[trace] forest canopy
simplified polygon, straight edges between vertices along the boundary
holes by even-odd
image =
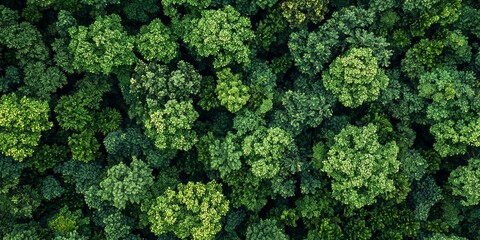
[[[0,238],[8,240],[158,239],[231,240],[369,239],[480,240],[480,2],[474,0],[51,0],[2,0],[0,4]]]

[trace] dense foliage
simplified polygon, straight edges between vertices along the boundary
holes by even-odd
[[[473,0],[126,0],[2,0],[0,4],[0,239],[69,239],[189,239],[204,240],[371,239],[480,240],[480,4]]]

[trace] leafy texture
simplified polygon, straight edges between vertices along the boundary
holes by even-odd
[[[263,239],[261,240],[273,239],[286,240],[289,238],[283,233],[283,229],[282,229],[276,225],[276,221],[274,220],[266,219],[268,220],[262,220],[258,223],[250,225],[247,229],[246,238],[247,239],[251,240],[256,239]]]
[[[121,18],[117,15],[113,14],[105,17],[98,17],[94,23],[87,27],[83,26],[73,27],[68,30],[71,40],[68,46],[73,55],[73,67],[77,70],[88,71],[86,72],[108,74],[112,72],[114,67],[133,64],[135,57],[133,53],[134,39],[127,35],[121,24]]]
[[[254,35],[251,29],[251,24],[248,18],[242,17],[232,6],[226,6],[225,8],[217,10],[205,10],[201,12],[202,17],[193,19],[185,23],[187,30],[183,39],[190,47],[194,48],[196,53],[200,56],[205,57],[213,56],[215,59],[214,64],[215,68],[221,68],[233,63],[245,64],[250,62],[249,57],[250,51],[246,44],[253,39]]]
[[[140,33],[137,39],[137,47],[144,58],[149,61],[154,60],[167,63],[178,55],[178,45],[175,40],[172,33],[169,28],[162,23],[159,19],[155,19],[148,25],[144,26],[140,29]]]
[[[16,161],[22,161],[27,157],[31,156],[34,152],[34,147],[38,145],[43,132],[51,128],[52,124],[49,120],[49,108],[46,102],[24,97],[20,97],[13,93],[12,94],[4,95],[0,98],[0,127],[2,130],[0,133],[0,150],[2,154],[13,157]]]
[[[149,120],[145,123],[146,135],[154,141],[156,146],[160,149],[168,148],[182,150],[188,150],[193,147],[197,140],[196,133],[191,130],[194,122],[198,118],[198,114],[193,107],[192,102],[179,102],[175,100],[168,100],[164,108],[154,111],[150,111],[149,116]]]
[[[234,113],[241,109],[243,105],[245,105],[249,99],[249,89],[247,86],[243,85],[238,74],[232,74],[228,68],[217,73],[218,81],[215,91],[216,91],[221,104],[226,107],[229,111]]]
[[[357,208],[372,204],[376,201],[376,197],[388,197],[388,194],[395,190],[393,176],[399,171],[399,163],[396,157],[398,153],[398,148],[395,142],[389,142],[383,145],[378,142],[377,127],[371,124],[364,127],[347,126],[335,137],[333,146],[327,151],[327,159],[324,161],[322,171],[326,172],[332,179],[332,195],[336,199],[347,205]]]
[[[190,237],[193,239],[213,239],[216,233],[220,231],[221,227],[220,222],[221,218],[226,215],[229,208],[229,202],[224,196],[221,191],[221,186],[215,182],[210,182],[206,184],[190,182],[186,184],[179,184],[176,191],[169,189],[159,196],[151,207],[148,212],[152,232],[158,235],[168,232],[173,232],[177,237],[182,238]]]
[[[2,0],[0,6],[0,238],[56,240],[225,239],[399,240],[408,239],[480,239],[480,2],[475,0],[108,0]]]
[[[327,10],[328,1],[322,0],[293,1],[289,0],[290,1],[284,1],[281,6],[283,11],[283,15],[291,25],[296,26],[300,25],[304,23],[311,22],[317,23],[323,20],[325,14]]]
[[[434,136],[436,140],[434,147],[437,152],[442,156],[447,156],[465,153],[467,146],[479,146],[478,138],[480,133],[479,128],[478,112],[476,109],[480,106],[476,97],[478,90],[472,87],[472,83],[476,80],[472,73],[445,69],[439,69],[424,74],[420,79],[418,88],[420,96],[428,99],[430,103],[426,110],[427,118],[431,121],[432,125],[430,131]]]
[[[462,198],[461,203],[465,206],[477,205],[480,201],[480,195],[473,189],[478,189],[480,182],[480,161],[477,159],[470,159],[467,166],[461,166],[456,169],[452,171],[449,177],[449,182],[452,186],[452,190],[453,194]]]
[[[373,56],[373,50],[366,48],[353,48],[347,52],[344,56],[337,57],[330,66],[328,71],[323,74],[323,82],[326,89],[329,90],[338,97],[339,101],[345,106],[354,108],[359,106],[368,101],[373,101],[377,99],[381,90],[384,90],[388,84],[388,78],[380,67],[379,69],[377,60]]]
[[[102,199],[112,201],[114,206],[120,209],[124,209],[127,202],[139,204],[141,200],[144,196],[144,192],[153,184],[153,177],[151,174],[151,170],[145,162],[134,158],[130,164],[130,166],[126,166],[123,162],[108,169],[106,178],[100,182],[101,193]]]

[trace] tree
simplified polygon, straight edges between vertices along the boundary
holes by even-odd
[[[95,136],[93,131],[86,130],[79,133],[74,133],[68,137],[68,144],[70,148],[72,155],[72,159],[80,161],[87,162],[94,161],[98,155],[100,146]]]
[[[38,208],[41,204],[42,198],[38,191],[30,185],[22,185],[6,194],[0,194],[0,202],[2,205],[0,209],[0,216],[6,216],[12,219],[32,219]]]
[[[372,239],[372,231],[365,225],[367,225],[365,220],[356,218],[350,218],[345,227],[345,235],[355,239],[362,240]]]
[[[105,93],[111,90],[111,86],[103,77],[96,75],[88,75],[80,81],[78,81],[75,90],[72,94],[62,96],[58,101],[55,107],[56,118],[59,124],[63,129],[67,130],[84,131],[82,130],[101,131],[103,130],[98,127],[105,126],[105,122],[102,118],[102,114],[97,113],[101,107],[102,97]],[[97,121],[104,124],[97,124]]]
[[[0,133],[0,150],[4,155],[13,157],[13,159],[21,162],[26,158],[33,155],[34,151],[34,147],[38,145],[43,132],[51,128],[54,125],[48,120],[50,110],[47,102],[37,100],[25,97],[19,97],[14,93],[3,95],[0,99],[0,126],[2,130]]]
[[[239,171],[235,171],[228,175],[223,178],[228,185],[232,190],[231,196],[232,206],[236,208],[244,207],[248,210],[256,212],[261,210],[267,203],[267,198],[271,192],[271,189],[268,189],[268,185],[259,181],[260,179],[254,176],[252,172],[244,169],[240,169]]]
[[[106,75],[112,72],[115,67],[134,64],[135,56],[133,52],[134,42],[134,38],[127,35],[122,25],[120,16],[113,14],[104,17],[100,16],[88,27],[83,26],[73,27],[68,30],[71,39],[68,46],[71,54],[73,55],[73,67],[78,71],[83,71],[93,73],[102,73]]]
[[[130,89],[131,93],[144,95],[145,99],[159,100],[162,102],[166,102],[167,98],[179,100],[189,100],[194,95],[198,93],[200,84],[202,77],[192,65],[184,61],[178,61],[176,69],[170,69],[166,66],[153,63],[146,64],[144,63],[139,63],[135,69],[135,73],[130,81],[131,86]]]
[[[416,186],[412,195],[415,203],[415,215],[418,220],[426,221],[429,216],[430,209],[438,202],[443,199],[442,193],[442,189],[437,185],[431,177],[427,177],[418,182],[417,182]]]
[[[312,0],[300,1],[288,0],[281,3],[283,17],[289,22],[291,26],[296,27],[309,22],[318,23],[323,20],[324,16],[328,10],[327,8],[329,1],[327,0]]]
[[[46,200],[51,200],[55,198],[59,197],[63,194],[65,190],[64,189],[57,180],[54,176],[49,175],[43,180],[42,185],[41,192],[43,196]]]
[[[179,7],[181,10],[182,6],[184,9],[188,9],[190,11],[196,12],[202,9],[206,8],[211,4],[212,0],[166,0],[161,2],[163,7],[164,7],[164,14],[170,17],[176,18],[180,17],[180,14]]]
[[[450,67],[454,67],[457,65],[463,64],[470,61],[472,56],[471,49],[468,42],[468,38],[459,31],[452,31],[444,30],[436,33],[432,39],[422,39],[416,44],[411,47],[406,53],[405,58],[402,59],[402,70],[409,78],[418,78],[427,71],[431,71],[437,68]]]
[[[182,100],[183,101],[188,100],[198,93],[201,83],[202,77],[194,67],[190,64],[184,61],[179,61],[176,70],[171,71],[169,78],[167,82],[168,92],[168,96],[172,99]]]
[[[227,108],[230,112],[234,113],[238,111],[246,104],[250,97],[249,90],[248,86],[243,85],[239,75],[237,74],[233,74],[229,68],[227,68],[217,73],[217,85],[215,90],[219,99],[221,104]]]
[[[399,70],[389,71],[388,74],[390,81],[387,87],[379,97],[378,101],[381,103],[392,118],[400,120],[406,123],[415,123],[423,125],[427,123],[426,117],[421,113],[424,113],[428,103],[423,98],[419,96],[416,86],[412,86],[403,82],[403,77]]]
[[[212,169],[219,171],[221,177],[223,177],[229,174],[233,171],[239,170],[242,166],[242,162],[241,159],[243,155],[241,148],[238,147],[239,143],[239,138],[235,135],[229,132],[224,139],[216,139],[210,144],[208,149],[209,155],[206,160]]]
[[[8,193],[10,189],[12,189],[16,188],[19,183],[21,174],[23,169],[24,169],[25,165],[17,162],[15,161],[10,157],[0,157],[0,170],[1,168],[0,175],[0,194],[4,194]]]
[[[319,223],[317,224],[316,228],[309,231],[306,239],[308,240],[321,239],[333,240],[334,239],[341,239],[343,236],[340,226],[336,223],[335,219],[323,218],[325,219],[321,219]]]
[[[93,163],[86,163],[72,160],[68,160],[58,165],[54,168],[55,173],[61,174],[63,181],[67,184],[74,184],[77,192],[82,193],[87,189],[98,182],[99,178],[102,173],[103,168],[97,164]]]
[[[213,77],[211,77],[207,76],[202,78],[200,90],[199,95],[200,99],[198,103],[198,104],[203,110],[208,111],[214,108],[218,108],[220,105],[217,95],[215,91],[216,87],[216,83]]]
[[[104,232],[104,237],[109,240],[128,239],[140,239],[132,234],[132,227],[133,220],[121,212],[113,210],[108,209],[100,211],[98,215],[101,219],[101,223],[99,225],[103,226]]]
[[[145,193],[153,183],[152,171],[145,162],[144,162],[134,157],[129,167],[122,162],[113,166],[107,170],[107,177],[100,182],[101,193],[100,191],[102,199],[112,202],[115,207],[119,209],[125,209],[127,202],[139,204],[141,200],[145,195]]]
[[[253,239],[264,240],[274,239],[283,240],[287,240],[289,239],[287,235],[285,234],[283,229],[278,226],[276,221],[271,219],[267,219],[265,220],[261,220],[257,223],[253,223],[248,226],[246,234],[246,239],[249,240],[255,240]]]
[[[356,208],[360,208],[366,205],[370,205],[376,202],[376,197],[386,197],[395,190],[393,178],[395,174],[399,171],[399,163],[397,159],[398,149],[396,143],[392,141],[382,145],[378,142],[377,127],[372,124],[362,127],[348,126],[343,129],[339,134],[335,136],[333,146],[327,151],[327,158],[323,163],[322,171],[326,172],[332,180],[332,194],[334,198],[349,206]]]
[[[332,61],[335,53],[344,49],[355,48],[369,48],[373,50],[373,55],[382,66],[387,66],[389,62],[389,58],[391,54],[386,48],[388,45],[384,38],[378,37],[364,30],[374,22],[374,13],[358,7],[347,7],[333,13],[331,18],[316,31],[310,32],[303,30],[291,33],[288,43],[288,47],[297,67],[300,72],[310,76],[313,76],[319,73],[325,68],[326,64]]]
[[[125,160],[130,159],[133,157],[142,157],[151,167],[158,168],[168,166],[169,162],[176,154],[176,150],[158,150],[153,143],[143,133],[140,128],[127,128],[122,130],[111,132],[105,137],[103,143],[105,148],[109,155],[116,158]]]
[[[68,207],[64,206],[48,221],[48,228],[55,232],[55,235],[64,235],[70,233],[76,232],[83,225],[87,225],[90,223],[90,219],[82,216],[82,211],[80,210],[71,211]]]
[[[117,156],[121,156],[127,158],[131,156],[140,156],[142,153],[143,147],[148,148],[149,142],[145,135],[143,135],[139,128],[127,128],[127,129],[111,132],[104,138],[103,143],[105,149],[109,155]]]
[[[434,148],[442,157],[456,155],[465,153],[468,146],[478,147],[480,143],[479,141],[480,133],[479,129],[480,123],[477,110],[480,105],[477,98],[478,90],[473,87],[476,79],[472,72],[465,72],[448,69],[438,69],[424,74],[420,77],[418,88],[419,96],[425,98],[429,104],[426,111],[427,119],[431,122],[430,132],[435,138]]]
[[[147,22],[151,17],[152,16],[160,10],[160,7],[158,3],[154,0],[136,0],[126,3],[123,9],[123,13],[127,16],[128,19],[138,21],[144,23],[142,22]]]
[[[285,175],[299,171],[301,163],[297,162],[297,149],[290,134],[279,128],[270,128],[263,130],[257,130],[252,134],[248,136],[243,140],[242,147],[243,153],[246,158],[246,162],[251,168],[251,172],[260,179],[270,179],[280,174]]]
[[[202,77],[191,64],[184,61],[179,61],[176,68],[174,70],[165,65],[161,65],[156,63],[150,63],[138,62],[132,77],[121,81],[122,91],[124,97],[129,107],[129,114],[131,118],[136,118],[141,122],[146,116],[149,110],[158,108],[169,100],[188,101],[199,92]]]
[[[244,64],[249,64],[249,60],[250,50],[247,44],[254,38],[254,34],[251,29],[251,24],[249,19],[240,15],[232,6],[227,6],[222,9],[216,10],[205,10],[201,11],[201,18],[188,19],[181,23],[185,29],[183,37],[184,42],[190,47],[194,49],[196,54],[202,57],[208,57],[213,56],[215,59],[213,64],[216,69],[221,68],[233,63]]]
[[[48,57],[48,49],[42,39],[42,35],[32,24],[25,22],[18,23],[19,18],[18,13],[2,5],[0,8],[0,12],[2,12],[0,19],[0,27],[2,30],[0,34],[0,46],[6,46],[6,47],[14,50],[16,60],[23,66],[30,62],[41,61],[46,61]]]
[[[71,53],[68,47],[68,43],[67,40],[63,39],[55,39],[53,43],[52,44],[52,49],[55,53],[55,55],[53,59],[56,65],[61,68],[64,72],[71,74],[75,72],[75,68],[73,65],[73,61],[74,57]]]
[[[320,125],[324,118],[331,114],[330,105],[326,103],[326,98],[323,96],[316,96],[312,94],[306,94],[301,91],[294,91],[288,90],[284,95],[282,99],[282,104],[285,108],[285,112],[288,119],[285,128],[289,129],[291,128],[293,133],[296,135],[300,133],[304,129],[311,127],[316,127]]]
[[[11,91],[12,87],[20,83],[21,79],[21,75],[19,69],[16,67],[11,66],[7,66],[4,70],[4,76],[0,76],[0,91],[1,93],[5,93]]]
[[[324,87],[338,97],[339,101],[345,106],[355,108],[361,105],[365,102],[373,101],[377,99],[381,90],[385,90],[388,85],[389,79],[381,68],[379,68],[377,60],[373,56],[373,51],[368,48],[353,48],[348,51],[342,56],[337,57],[332,63],[327,71],[322,76]]]
[[[55,28],[59,34],[63,37],[65,37],[69,36],[68,31],[69,28],[73,27],[78,25],[78,23],[71,12],[64,10],[60,10],[58,13],[58,19],[55,24]]]
[[[154,141],[156,147],[160,149],[175,149],[187,151],[191,149],[197,141],[197,137],[196,132],[192,130],[192,127],[199,115],[194,108],[191,101],[185,101],[179,102],[176,100],[168,100],[163,109],[153,110],[149,111],[149,118],[145,122],[146,135]]]
[[[395,205],[390,202],[386,202],[377,206],[371,211],[369,211],[367,216],[369,225],[374,237],[375,235],[382,239],[391,239],[400,240],[417,236],[420,229],[420,222],[416,220],[413,211],[405,206],[405,204]]]
[[[297,200],[295,202],[296,209],[297,214],[301,217],[303,222],[307,224],[313,223],[319,218],[330,217],[334,217],[334,208],[335,204],[330,194],[326,192],[321,194],[320,195],[318,191],[316,195],[305,195]]]
[[[158,19],[154,19],[149,25],[142,26],[136,40],[136,44],[139,51],[146,60],[150,61],[154,60],[166,63],[170,62],[173,59],[178,55],[178,50],[179,46],[170,29],[166,26]]]
[[[93,161],[99,154],[100,145],[96,135],[97,132],[105,134],[111,131],[115,131],[120,126],[121,120],[120,113],[115,109],[107,108],[101,109],[102,97],[105,93],[109,91],[111,86],[106,82],[104,78],[91,75],[88,76],[79,81],[76,87],[76,91],[72,94],[63,96],[59,99],[55,108],[56,116],[59,126],[66,130],[72,131],[67,141],[71,151],[73,159],[86,162]]]
[[[87,107],[88,106],[88,102],[80,98],[78,93],[74,95],[66,96],[62,96],[58,102],[55,108],[56,118],[58,122],[61,127],[67,130],[81,130],[86,128],[89,124],[93,122],[94,118],[92,114]]]
[[[460,9],[460,15],[455,23],[455,26],[462,30],[465,34],[465,32],[470,33],[476,36],[477,38],[480,37],[480,27],[477,23],[480,19],[478,14],[479,10],[478,8],[475,8],[471,6],[467,5],[464,4]]]
[[[190,182],[186,184],[179,184],[176,190],[168,189],[160,196],[156,200],[148,211],[148,214],[152,232],[158,236],[168,232],[173,232],[178,238],[207,239],[214,239],[216,233],[221,230],[220,219],[228,213],[229,206],[229,202],[221,192],[221,185],[216,183],[214,180],[206,184]]]
[[[187,151],[196,143],[197,139],[196,133],[191,129],[199,115],[193,105],[192,97],[199,92],[200,83],[202,79],[193,66],[183,61],[178,62],[176,70],[171,70],[166,66],[153,63],[147,64],[140,62],[137,66],[133,76],[128,82],[127,79],[121,80],[122,88],[122,92],[126,101],[129,106],[129,113],[130,117],[136,120],[138,124],[142,124],[145,128],[145,133],[151,140],[155,142],[155,146],[160,149],[181,150]]]
[[[42,62],[36,62],[31,64],[27,64],[24,69],[24,80],[25,86],[20,88],[20,92],[30,96],[37,97],[41,99],[48,99],[52,93],[56,92],[58,88],[60,88],[66,84],[67,80],[65,74],[56,67],[51,67],[47,66]]]
[[[94,118],[96,124],[94,127],[95,130],[105,135],[118,129],[120,126],[122,119],[122,117],[120,113],[117,109],[111,108],[105,108],[96,113]]]
[[[3,236],[3,239],[8,240],[16,240],[25,239],[38,240],[42,239],[40,237],[43,233],[43,232],[38,224],[39,223],[32,222],[28,222],[30,223],[16,224],[13,228],[12,230]]]
[[[267,50],[270,50],[275,43],[285,43],[288,38],[282,33],[288,28],[288,23],[284,17],[282,17],[282,13],[281,9],[277,8],[267,13],[266,17],[257,24],[257,28],[255,34],[255,41],[257,45],[262,47]]]
[[[236,131],[238,136],[245,136],[251,134],[257,130],[264,129],[266,126],[267,121],[262,117],[262,115],[247,109],[245,109],[239,112],[238,112],[233,120],[233,127]]]
[[[223,237],[227,239],[239,239],[239,234],[235,231],[240,228],[243,221],[245,220],[246,216],[246,212],[243,210],[238,210],[236,211],[231,211],[227,214],[225,223],[224,228],[223,227],[225,233],[219,237]]]
[[[274,90],[276,86],[277,77],[274,73],[271,65],[266,62],[258,61],[253,61],[249,68],[246,69],[250,73],[247,78],[249,83],[250,103],[250,108],[260,114],[265,114],[273,109]]]
[[[57,164],[67,159],[68,149],[66,146],[55,144],[50,145],[44,144],[38,147],[35,152],[35,155],[30,158],[29,161],[31,164],[38,172],[43,173],[47,170],[53,168]]]
[[[474,189],[480,188],[480,160],[472,158],[468,160],[468,166],[460,166],[451,172],[448,181],[452,188],[453,195],[461,197],[460,203],[464,206],[471,206],[476,205],[480,203],[480,196],[479,192]]]
[[[332,107],[336,101],[335,97],[327,92],[320,82],[305,76],[299,76],[301,77],[295,78],[294,89],[287,91],[281,95],[281,103],[284,109],[274,111],[274,119],[271,123],[271,125],[280,127],[290,132],[295,136],[308,128],[313,128],[317,127],[326,119],[332,115]]]
[[[411,1],[404,2],[402,8],[405,13],[408,14],[411,19],[415,19],[411,26],[411,31],[414,36],[423,36],[425,31],[434,24],[439,24],[443,26],[447,24],[452,23],[457,20],[460,14],[461,0],[428,0],[420,4],[419,2],[409,2]]]

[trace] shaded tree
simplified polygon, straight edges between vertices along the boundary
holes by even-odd
[[[277,222],[275,220],[267,219],[265,220],[261,220],[257,223],[252,223],[252,224],[248,226],[246,234],[246,239],[250,240],[251,239],[256,239],[263,240],[272,239],[287,240],[289,239],[282,228],[278,226]]]

